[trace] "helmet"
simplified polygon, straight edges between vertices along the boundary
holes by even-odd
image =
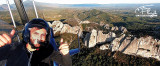
[[[42,46],[47,46],[48,43],[49,45],[50,39],[50,35],[51,37],[50,33],[51,34],[49,25],[48,24],[46,21],[40,18],[36,18],[34,19],[33,19],[26,24],[23,31],[22,36],[23,40],[21,41],[25,42],[25,44],[29,42],[29,44],[30,44],[32,48],[36,49],[36,47],[31,43],[30,38],[30,32],[29,28],[35,27],[42,28],[46,29],[47,33],[45,42],[40,42],[38,43]]]

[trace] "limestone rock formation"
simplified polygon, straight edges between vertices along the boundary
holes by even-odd
[[[158,42],[150,36],[148,37],[144,37],[140,38],[139,48],[137,52],[137,55],[140,55],[144,57],[150,57],[159,58],[160,57],[159,52]]]
[[[112,47],[110,49],[113,51],[118,51],[118,50],[120,46],[120,45],[125,38],[125,34],[124,33],[121,37],[117,38],[115,38],[112,42],[110,46]]]
[[[97,30],[93,29],[90,36],[89,45],[88,47],[90,48],[95,46],[96,45],[97,37]]]
[[[81,21],[80,24],[86,24],[90,23],[90,21]]]
[[[79,31],[80,35],[81,37],[83,33],[82,32],[82,28],[81,30],[80,26],[76,26],[72,27],[70,25],[66,24],[64,24],[60,21],[55,21],[51,24],[52,23],[48,22],[49,26],[53,28],[54,34],[58,34],[56,33],[60,34],[67,33],[78,34]]]
[[[64,24],[64,25],[60,33],[62,34],[65,33],[69,33],[72,27],[67,24]]]
[[[90,36],[88,35],[86,36],[84,41],[90,41],[88,42],[89,43],[84,45],[88,45],[89,49],[91,47],[93,47],[97,44],[99,44],[107,42],[111,42],[116,36],[116,34],[112,32],[110,32],[107,34],[103,34],[103,32],[102,31],[98,31],[94,29],[93,29],[90,35]],[[86,39],[88,36],[91,38],[89,38],[86,40]],[[85,42],[85,43],[86,43],[87,42]]]
[[[133,40],[123,53],[128,54],[135,55],[137,52],[139,44],[140,41],[135,37]]]
[[[118,51],[124,52],[126,49],[126,47],[127,49],[130,44],[131,42],[131,37],[126,37],[124,41],[120,44]]]
[[[107,38],[107,42],[110,42],[114,40],[116,36],[117,35],[113,32],[109,32],[107,35],[106,40]]]
[[[104,28],[109,30],[110,28],[109,24],[105,24],[107,25],[104,25]]]
[[[112,43],[111,44],[111,48],[112,46],[111,50],[114,51],[120,51],[126,54],[133,55],[139,55],[143,57],[152,57],[157,59],[160,60],[160,52],[159,45],[158,41],[154,39],[150,36],[146,37],[142,37],[138,39],[139,38],[134,37],[126,37],[123,42],[119,44],[119,41],[117,39],[119,38],[114,39]],[[119,45],[119,49],[118,47]],[[132,39],[133,38],[133,41]]]
[[[98,31],[97,40],[96,44],[97,43],[105,42],[106,41],[106,37],[109,36],[107,34],[103,34],[102,31]]]
[[[61,31],[63,27],[64,26],[62,22],[58,21],[55,21],[52,23],[52,27],[55,35],[57,32],[61,32]]]
[[[105,45],[100,46],[100,50],[104,50],[109,49],[109,44],[105,44]]]
[[[123,31],[121,32],[124,33],[128,32],[126,28],[122,26],[120,28],[119,26],[119,31]]]
[[[123,33],[129,32],[128,31],[125,27],[121,26],[120,27],[114,26],[116,27],[111,27],[111,30],[114,31],[121,31]]]
[[[83,35],[83,28],[82,30],[81,26],[75,26],[71,27],[71,26],[67,24],[63,24],[63,23],[59,21],[55,21],[51,24],[52,23],[48,22],[49,26],[53,28],[54,34],[59,33],[61,34],[66,33],[78,34],[79,36],[83,36],[84,37],[83,38],[84,45],[90,48],[96,46],[96,44],[102,45],[100,47],[101,50],[105,50],[108,49],[112,51],[118,51],[122,52],[126,54],[133,55],[139,55],[143,57],[152,57],[157,59],[160,60],[160,40],[155,39],[151,36],[142,37],[138,38],[133,36],[134,35],[130,35],[124,34],[128,31],[127,30],[126,28],[121,26],[122,27],[111,27],[111,31],[106,34],[104,34],[102,30],[96,30],[94,29],[90,32],[85,35],[84,36]],[[118,37],[117,38],[116,33],[113,32],[115,31],[120,31],[122,32],[120,37]],[[104,27],[105,29],[109,29],[110,28],[108,24],[107,23]],[[91,23],[87,21],[85,22],[85,21],[81,23]]]
[[[116,25],[115,27],[111,27],[111,30],[114,31],[118,31],[119,29]]]

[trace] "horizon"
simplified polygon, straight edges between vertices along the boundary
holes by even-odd
[[[127,0],[120,0],[116,1],[116,0],[109,1],[101,0],[102,1],[96,0],[91,0],[93,1],[89,0],[85,1],[86,0],[75,0],[77,1],[73,0],[51,0],[53,1],[49,0],[44,0],[46,1],[42,0],[35,0],[33,1],[45,3],[56,4],[147,4],[156,3],[160,3],[160,0],[144,0],[146,1],[142,0],[133,0],[135,1]],[[0,5],[5,4],[6,4],[6,0],[1,0]],[[15,0],[9,0],[10,4],[11,4],[15,3],[13,1]],[[28,0],[24,0],[22,1],[26,1]],[[27,1],[31,1],[33,0],[29,0]]]

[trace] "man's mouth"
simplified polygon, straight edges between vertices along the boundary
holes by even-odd
[[[34,44],[35,47],[40,47],[40,44]]]
[[[40,47],[39,41],[36,39],[33,44],[34,44],[35,47]]]

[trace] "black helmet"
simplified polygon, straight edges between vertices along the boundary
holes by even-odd
[[[22,34],[23,42],[27,43],[30,42],[28,43],[32,46],[31,47],[36,49],[36,47],[31,43],[30,38],[30,32],[29,28],[35,27],[42,28],[46,29],[47,33],[45,42],[41,43],[43,42],[40,42],[41,46],[47,46],[48,43],[49,45],[50,39],[50,35],[51,31],[50,33],[50,28],[48,24],[45,20],[38,18],[34,18],[36,19],[33,19],[25,25],[24,29]]]

